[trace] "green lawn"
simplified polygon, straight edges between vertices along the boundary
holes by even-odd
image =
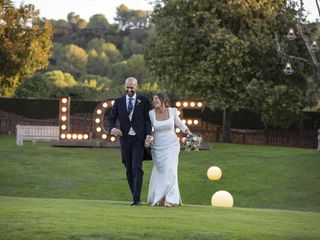
[[[79,200],[24,198],[16,198],[0,197],[0,231],[2,240],[41,240],[46,239],[63,240],[115,240],[141,239],[150,240],[157,239],[192,240],[196,239],[213,240],[239,239],[244,240],[271,240],[275,239],[292,240],[307,240],[320,239],[320,232],[319,228],[320,214],[308,212],[264,209],[236,208],[229,209],[215,208],[208,206],[191,205],[169,208],[144,206],[140,207],[130,207],[127,202],[115,201]]]
[[[189,204],[210,205],[212,194],[219,190],[229,191],[233,195],[236,207],[286,209],[295,210],[320,211],[320,153],[312,149],[305,149],[251,145],[219,144],[213,144],[211,151],[189,152],[182,151],[180,158],[179,171],[179,183],[183,202]],[[119,149],[83,148],[55,148],[44,142],[33,145],[31,142],[25,142],[24,147],[16,146],[14,137],[8,137],[0,136],[0,196],[31,197],[75,199],[110,200],[129,201],[131,200],[123,166],[120,160]],[[206,176],[207,169],[213,165],[219,166],[224,174],[220,181],[209,181]],[[144,163],[145,174],[141,200],[146,201],[148,185],[152,164],[150,160]]]
[[[320,153],[312,149],[305,149],[251,145],[220,144],[214,143],[210,151],[190,152],[181,152],[179,168],[179,183],[184,206],[171,208],[151,207],[145,204],[141,207],[132,207],[128,206],[131,199],[118,149],[82,148],[55,148],[46,143],[38,143],[34,145],[30,142],[26,142],[23,147],[16,146],[14,137],[0,136],[0,240],[39,239],[97,240],[116,239],[211,239],[216,240],[237,239],[241,240],[258,239],[288,239],[301,240],[320,239]],[[227,190],[233,195],[235,208],[230,209],[210,207],[211,195],[219,190]],[[209,181],[206,176],[207,169],[213,165],[221,167],[223,178],[218,181]],[[152,162],[148,161],[143,164],[145,173],[142,198],[146,200],[149,178],[151,172]]]

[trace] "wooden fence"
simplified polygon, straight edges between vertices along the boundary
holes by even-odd
[[[317,148],[318,143],[317,138],[317,130],[269,130],[265,129],[261,130],[237,129],[231,129],[231,143],[248,144],[259,144],[281,146],[303,147],[308,148]],[[57,126],[59,125],[58,118],[42,120],[38,119],[30,119],[10,113],[0,111],[0,134],[16,134],[16,125],[38,125]],[[70,124],[71,131],[76,132],[88,133],[92,132],[93,118],[93,113],[81,113],[77,114],[71,115]],[[222,130],[221,126],[202,121],[201,127],[191,128],[191,131],[201,135],[205,141],[219,142],[222,137]]]

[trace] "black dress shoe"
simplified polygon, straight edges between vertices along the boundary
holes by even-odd
[[[134,201],[134,202],[129,205],[131,206],[141,206],[142,205],[140,201]]]

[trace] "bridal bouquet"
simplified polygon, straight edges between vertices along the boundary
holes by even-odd
[[[185,139],[184,143],[185,147],[185,151],[189,151],[194,150],[199,151],[199,147],[200,147],[202,141],[202,137],[200,136],[195,135],[197,134],[191,133],[193,134],[188,134]]]

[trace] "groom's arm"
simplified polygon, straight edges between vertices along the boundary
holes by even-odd
[[[147,97],[145,102],[144,109],[144,114],[143,112],[144,116],[146,129],[146,135],[150,135],[151,136],[152,129],[151,124],[150,116],[149,115],[150,107],[150,103]]]
[[[116,99],[113,105],[110,113],[108,117],[108,130],[109,134],[114,134],[116,129],[118,129],[115,126],[117,118],[118,118],[118,103],[117,99]]]

